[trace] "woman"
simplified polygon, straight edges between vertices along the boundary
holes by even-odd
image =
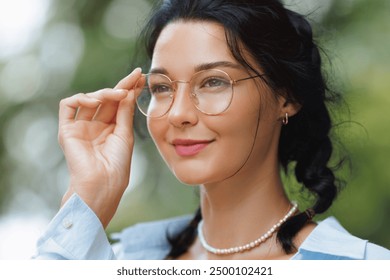
[[[38,244],[37,258],[72,259],[303,259],[390,259],[390,251],[348,234],[333,217],[317,224],[311,220],[315,214],[323,213],[330,207],[338,192],[334,173],[328,166],[333,151],[329,135],[331,121],[324,101],[336,100],[335,96],[331,96],[321,72],[321,59],[308,22],[300,15],[285,8],[277,0],[245,1],[186,1],[170,0],[164,2],[154,12],[143,33],[146,39],[146,49],[151,60],[150,74],[142,75],[139,67],[118,83],[114,89],[103,89],[92,93],[75,95],[61,101],[59,117],[59,140],[67,161],[70,173],[70,186],[63,199],[63,206]],[[147,117],[148,129],[161,155],[176,177],[185,184],[200,186],[200,209],[194,216],[137,225],[129,228],[117,235],[119,242],[112,249],[103,231],[112,218],[128,182],[133,145],[133,116],[136,104]],[[299,212],[298,206],[287,198],[280,175],[280,167],[287,171],[290,163],[294,163],[296,180],[315,195],[316,200],[311,208]]]

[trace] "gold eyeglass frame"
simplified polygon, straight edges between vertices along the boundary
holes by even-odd
[[[241,79],[235,79],[237,80],[232,79],[228,73],[222,70],[213,68],[199,71],[193,74],[189,81],[179,80],[173,80],[165,74],[159,73],[148,73],[142,76],[146,77],[150,75],[159,75],[164,77],[168,79],[168,80],[172,86],[173,90],[173,94],[170,96],[172,100],[167,110],[162,115],[158,116],[150,116],[145,113],[140,109],[140,105],[138,103],[138,96],[136,100],[137,106],[140,112],[144,115],[149,118],[160,118],[166,115],[170,110],[174,102],[177,89],[177,86],[173,86],[174,84],[179,83],[183,83],[190,84],[195,77],[201,73],[209,71],[215,71],[220,72],[224,74],[229,78],[231,87],[232,93],[229,103],[224,110],[218,113],[208,113],[202,110],[193,102],[192,103],[197,110],[206,115],[214,116],[219,115],[225,112],[230,106],[232,102],[234,94],[234,86],[239,82],[247,80],[265,76],[264,74],[260,75],[249,76]],[[191,90],[190,94],[196,97],[196,93]],[[138,80],[135,87],[137,89]]]

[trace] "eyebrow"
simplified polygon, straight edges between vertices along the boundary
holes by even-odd
[[[215,61],[217,62],[212,62],[200,64],[196,66],[195,65],[194,71],[197,72],[201,71],[206,70],[212,69],[220,67],[226,67],[236,69],[243,69],[243,67],[239,64],[227,61]],[[155,73],[167,75],[169,74],[167,69],[166,69],[162,67],[156,67],[158,68],[154,68],[150,69],[149,73]]]

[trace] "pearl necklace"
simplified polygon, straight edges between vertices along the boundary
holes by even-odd
[[[237,253],[241,253],[247,250],[250,250],[258,246],[272,236],[275,231],[288,219],[294,214],[298,207],[298,204],[294,202],[292,207],[287,214],[267,231],[267,232],[257,239],[244,245],[228,248],[223,249],[215,248],[208,244],[204,237],[203,232],[203,220],[200,221],[198,225],[198,233],[199,239],[203,247],[209,252],[218,255],[225,255]]]

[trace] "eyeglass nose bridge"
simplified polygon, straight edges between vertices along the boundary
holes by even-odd
[[[189,91],[190,89],[190,95],[192,102],[194,102],[193,99],[197,96],[195,92],[194,93],[194,88],[191,88],[190,84],[191,85],[192,80],[188,81],[182,80],[176,80],[172,81],[171,79],[171,84],[175,86],[173,86],[174,92],[175,93],[171,95],[172,101],[171,107],[174,101],[175,95],[177,94],[178,88],[177,84],[179,83],[188,84],[190,86]]]

